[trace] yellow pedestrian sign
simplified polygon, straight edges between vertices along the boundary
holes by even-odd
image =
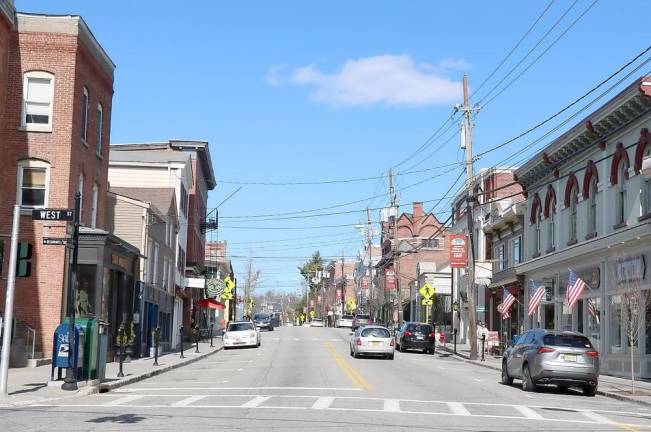
[[[235,287],[235,283],[233,281],[230,277],[231,276],[227,276],[224,280],[224,282],[228,291],[232,291]]]
[[[433,304],[433,300],[431,299],[422,299],[421,304],[424,306],[432,306]]]
[[[424,299],[431,299],[436,293],[436,289],[429,284],[430,283],[425,283],[419,290],[419,292]]]
[[[316,315],[315,311],[313,310],[312,309],[309,313],[310,317],[313,319]]]
[[[350,312],[354,311],[356,307],[356,303],[354,299],[352,299],[346,302],[346,307],[349,312]]]

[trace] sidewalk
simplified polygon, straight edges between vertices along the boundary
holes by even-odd
[[[630,379],[621,378],[608,375],[601,374],[599,378],[598,394],[624,401],[639,403],[645,405],[651,406],[651,381],[643,380],[635,382],[636,396],[629,395],[631,386]],[[448,344],[444,347],[439,344],[438,349],[453,354],[453,357],[459,360],[479,366],[501,371],[502,356],[485,355],[485,361],[481,361],[481,348],[479,351],[479,360],[470,360],[470,348],[468,344],[457,344],[457,352],[455,356],[453,353],[454,349],[452,344]]]
[[[172,352],[164,354],[158,358],[158,366],[153,366],[154,358],[140,358],[123,364],[124,377],[118,379],[119,362],[106,363],[106,378],[100,383],[93,383],[79,382],[79,391],[62,391],[59,386],[47,386],[51,373],[51,365],[46,365],[34,368],[15,368],[9,369],[8,380],[8,398],[0,398],[0,407],[14,406],[21,406],[48,401],[69,398],[111,390],[131,383],[139,381],[191,363],[222,350],[223,346],[221,339],[215,338],[213,342],[214,347],[210,348],[210,342],[199,342],[199,353],[195,353],[195,345],[185,344],[184,358],[180,359],[180,352]]]

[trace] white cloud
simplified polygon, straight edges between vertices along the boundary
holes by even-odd
[[[283,72],[288,68],[284,65],[277,65],[270,68],[267,72],[265,77],[265,81],[271,85],[275,87],[282,85],[283,81]]]
[[[461,82],[452,80],[445,76],[445,71],[467,67],[467,63],[460,60],[444,59],[436,65],[424,64],[416,64],[409,55],[384,55],[371,57],[347,60],[339,70],[330,74],[322,71],[313,65],[295,68],[288,81],[293,85],[311,87],[310,100],[335,106],[367,106],[380,104],[390,106],[421,106],[452,103],[461,97]],[[268,81],[278,85],[282,81],[277,72],[271,75],[279,79]]]

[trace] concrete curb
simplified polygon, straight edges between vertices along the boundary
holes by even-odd
[[[468,357],[458,353],[455,354],[453,351],[448,348],[438,347],[443,351],[448,353],[456,360],[471,364],[478,366],[487,368],[502,372],[500,367],[499,367],[483,363],[480,361],[474,361],[469,359]],[[651,406],[651,402],[635,399],[635,398],[606,391],[601,390],[597,390],[596,394],[615,399],[622,401],[635,403],[646,406]]]
[[[105,392],[152,377],[159,375],[166,372],[195,362],[210,356],[223,350],[223,346],[210,352],[197,355],[180,362],[143,373],[127,377],[113,382],[105,383],[101,383],[97,385],[88,385],[81,388],[74,393],[50,398],[26,400],[24,401],[11,402],[0,399],[0,408],[14,408],[74,398],[75,397],[100,393]]]

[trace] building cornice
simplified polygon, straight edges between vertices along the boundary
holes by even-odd
[[[651,77],[644,77],[637,80],[597,110],[590,114],[568,131],[552,142],[535,156],[530,159],[514,173],[514,180],[521,184],[526,192],[561,168],[579,159],[586,150],[597,148],[603,148],[607,139],[642,116],[651,112]]]

